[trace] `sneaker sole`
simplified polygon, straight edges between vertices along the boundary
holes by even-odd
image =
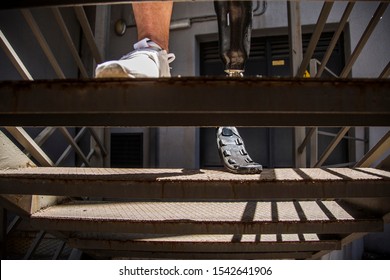
[[[124,68],[120,65],[115,63],[104,66],[100,70],[99,68],[96,72],[96,78],[133,78],[135,77],[131,75],[126,72]]]

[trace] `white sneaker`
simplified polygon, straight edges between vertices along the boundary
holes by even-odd
[[[135,50],[124,56],[119,60],[108,61],[98,65],[95,71],[95,78],[150,78],[167,77],[171,77],[169,64],[175,59],[175,55],[171,53],[168,53],[155,43],[149,39],[147,37],[133,45]]]

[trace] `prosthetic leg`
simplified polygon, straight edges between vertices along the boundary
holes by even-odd
[[[214,1],[215,10],[217,15],[220,47],[220,55],[225,67],[225,71],[229,77],[242,77],[244,70],[246,61],[249,55],[250,47],[252,20],[252,1]],[[217,144],[220,157],[225,167],[229,171],[233,173],[245,174],[260,173],[262,170],[262,166],[252,160],[245,148],[243,140],[235,127],[219,127],[217,130]]]
[[[249,55],[250,48],[252,21],[252,1],[214,1],[214,5],[217,16],[219,35],[219,45],[220,55],[225,67],[225,72],[230,76],[242,76],[244,71],[245,63]]]

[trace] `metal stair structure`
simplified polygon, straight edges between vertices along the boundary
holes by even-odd
[[[371,168],[340,168],[322,169],[314,168],[265,170],[261,175],[245,175],[239,176],[219,170],[143,169],[63,168],[39,167],[2,170],[0,174],[0,190],[2,194],[74,196],[96,196],[104,198],[97,200],[68,200],[25,214],[33,228],[60,234],[74,247],[98,257],[169,258],[300,258],[312,258],[328,251],[341,248],[343,242],[354,234],[381,231],[388,220],[385,216],[390,211],[389,207],[382,205],[380,209],[361,206],[368,199],[375,201],[384,200],[387,204],[390,196],[390,172]]]
[[[381,232],[390,220],[390,172],[376,168],[357,166],[353,168],[293,168],[267,169],[258,175],[234,175],[222,170],[188,169],[124,169],[93,167],[34,167],[27,158],[20,156],[19,165],[0,169],[0,195],[2,207],[19,215],[29,228],[39,231],[35,247],[46,232],[72,247],[95,258],[176,259],[317,259],[371,232]],[[389,70],[385,69],[380,79],[353,79],[344,77],[336,80],[292,78],[269,79],[259,78],[199,78],[195,77],[160,79],[120,80],[68,80],[0,81],[0,125],[9,127],[30,126],[72,127],[129,126],[266,126],[270,127],[365,126],[390,126],[390,91]],[[1,4],[5,8],[19,8],[32,7],[26,0]],[[82,1],[53,1],[50,5],[78,4]],[[49,5],[47,1],[33,1],[39,6]],[[19,152],[12,151],[5,157],[12,157]],[[95,4],[108,1],[84,1]],[[382,142],[388,144],[388,136]],[[383,151],[383,145],[375,148]]]

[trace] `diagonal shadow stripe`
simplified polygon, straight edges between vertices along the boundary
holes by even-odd
[[[248,201],[246,204],[244,211],[241,218],[241,222],[253,222],[256,210],[257,204],[257,202],[255,201]],[[232,238],[231,242],[238,243],[236,242],[241,242],[243,236],[241,235],[243,234],[234,234]]]

